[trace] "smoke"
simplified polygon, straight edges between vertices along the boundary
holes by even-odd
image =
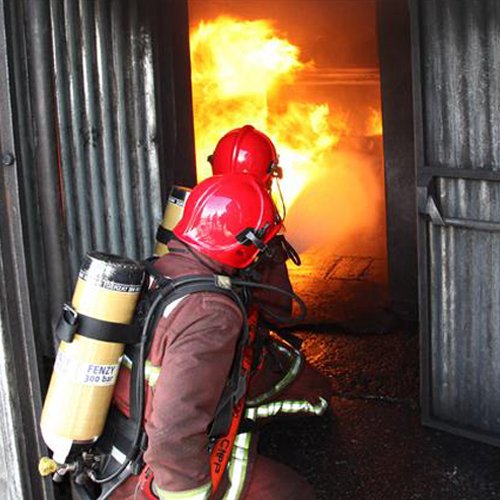
[[[318,249],[342,255],[358,255],[383,256],[385,236],[385,214],[383,176],[381,172],[381,155],[366,154],[355,151],[341,150],[330,153],[323,164],[317,170],[297,199],[289,209],[285,223],[287,237],[300,253]]]

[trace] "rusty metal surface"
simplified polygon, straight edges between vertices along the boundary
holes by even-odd
[[[497,178],[500,162],[499,142],[500,136],[500,39],[497,34],[500,23],[500,5],[494,1],[419,0],[413,3],[413,35],[416,88],[417,134],[417,170],[420,174],[421,213],[420,222],[420,297],[422,336],[423,420],[430,425],[494,444],[500,444],[500,392],[498,385],[500,370],[500,267],[499,254],[500,234],[497,230],[500,219],[500,185]]]

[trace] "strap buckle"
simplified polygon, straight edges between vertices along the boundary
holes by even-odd
[[[76,325],[78,321],[78,312],[69,304],[64,302],[63,307],[63,314],[65,318],[70,325]]]
[[[264,243],[262,239],[264,235],[269,227],[269,222],[264,227],[258,230],[251,228],[247,228],[240,232],[236,237],[237,241],[246,246],[250,246],[252,244],[257,247],[260,252],[264,253],[270,257],[270,251],[268,245]]]
[[[230,290],[232,289],[232,285],[231,278],[228,276],[216,274],[214,276],[215,285],[219,288]]]
[[[58,338],[62,341],[66,342],[71,343],[77,330],[79,321],[79,315],[77,311],[68,303],[64,303],[61,315],[57,324],[55,333]]]

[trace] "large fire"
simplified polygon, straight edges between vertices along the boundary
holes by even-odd
[[[332,219],[333,211],[324,204],[335,202],[335,228],[343,228],[344,235],[376,225],[377,211],[373,206],[381,201],[361,159],[337,155],[335,148],[345,135],[352,135],[345,112],[333,109],[326,103],[313,98],[307,100],[287,97],[281,90],[290,87],[301,75],[314,72],[314,62],[301,60],[300,49],[294,45],[267,20],[242,20],[224,15],[213,20],[200,22],[192,31],[190,36],[192,71],[193,97],[198,180],[210,177],[211,171],[207,158],[213,151],[218,140],[231,129],[250,124],[269,135],[276,146],[284,172],[281,186],[289,215],[286,222],[289,233],[302,251],[311,246],[310,238],[303,239],[304,222],[310,234],[312,227],[321,225],[321,219]],[[338,240],[339,230],[331,230],[333,221],[325,226],[325,240],[320,236],[316,244],[330,245],[327,234],[334,234]],[[367,119],[367,128],[377,134],[380,130],[373,115]],[[299,202],[301,193],[305,193],[314,204]],[[303,221],[305,212],[317,221]],[[314,206],[319,214],[310,213],[309,208]]]
[[[280,156],[280,163],[286,170],[281,186],[289,208],[322,160],[322,155],[338,142],[346,127],[342,117],[333,117],[327,104],[317,104],[305,102],[280,102],[278,106],[272,104],[273,94],[285,83],[290,84],[299,72],[310,65],[299,60],[300,50],[278,34],[268,20],[245,21],[229,17],[221,17],[209,22],[201,22],[191,35],[192,76],[198,179],[201,180],[211,175],[210,166],[206,160],[220,137],[230,130],[248,123],[268,134],[275,144]]]

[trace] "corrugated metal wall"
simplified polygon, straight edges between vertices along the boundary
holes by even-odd
[[[43,482],[36,473],[38,459],[45,451],[38,425],[38,417],[41,407],[41,398],[39,354],[31,307],[34,299],[30,293],[27,265],[28,246],[24,234],[26,221],[23,216],[21,164],[19,160],[21,151],[29,137],[21,134],[22,118],[16,111],[14,95],[19,91],[16,73],[13,69],[16,52],[11,51],[18,34],[11,24],[9,1],[0,0],[0,117],[0,218],[0,469],[0,496],[5,500],[26,499],[54,499],[52,485],[48,482]],[[22,135],[24,142],[16,140]]]
[[[155,229],[162,216],[157,133],[157,112],[151,28],[148,19],[140,15],[138,1],[51,0],[51,9],[59,153],[59,167],[62,207],[67,234],[72,276],[77,272],[83,254],[89,249],[96,249],[124,255],[134,258],[142,258],[151,255]]]
[[[156,228],[162,217],[162,201],[172,182],[194,182],[195,177],[189,67],[187,4],[182,0],[25,0],[8,2],[13,29],[19,34],[12,46],[13,70],[16,74],[16,103],[17,125],[22,171],[26,237],[29,247],[30,277],[40,341],[44,354],[51,355],[53,351],[51,327],[58,316],[62,302],[70,299],[81,258],[88,250],[98,250],[140,259],[151,256]]]
[[[500,110],[500,3],[495,0],[424,0],[422,4],[422,51],[424,94],[425,147],[427,160],[430,165],[491,170],[500,170],[500,125],[498,114]]]
[[[430,424],[500,445],[500,138],[500,3],[494,0],[421,0],[414,3],[414,41],[417,45],[416,72],[420,94],[416,100],[420,113],[420,151],[417,165],[420,181],[420,210],[422,214],[420,233],[421,255],[421,296],[423,339],[424,418]]]

